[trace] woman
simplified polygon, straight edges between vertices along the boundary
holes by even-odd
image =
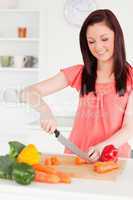
[[[61,71],[53,77],[35,84],[25,89],[21,95],[22,101],[29,103],[38,111],[42,114],[41,121],[41,125],[44,130],[49,133],[53,133],[57,126],[57,124],[52,112],[46,103],[40,98],[58,91],[68,86],[75,88],[79,93],[79,103],[75,117],[74,124],[69,139],[75,143],[81,150],[88,151],[88,156],[93,160],[97,160],[100,154],[105,146],[111,144],[119,148],[119,156],[126,157],[130,156],[131,149],[127,142],[132,137],[133,123],[133,99],[132,84],[133,70],[126,60],[124,41],[122,30],[118,21],[114,14],[110,10],[104,9],[93,11],[89,16],[88,16],[81,27],[80,36],[80,45],[83,58],[83,64],[76,65],[59,70]],[[65,149],[65,153],[72,153],[67,149]]]

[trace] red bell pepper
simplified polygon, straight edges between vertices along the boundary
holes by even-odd
[[[99,159],[99,161],[103,161],[101,162],[108,161],[117,161],[118,157],[118,150],[115,146],[111,144],[112,145],[109,145],[105,146],[103,150]]]

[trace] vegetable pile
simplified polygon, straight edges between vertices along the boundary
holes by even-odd
[[[55,167],[54,166],[61,164],[61,159],[57,156],[52,156],[48,157],[43,160],[40,158],[42,158],[41,154],[38,150],[34,144],[31,144],[25,145],[17,141],[11,141],[7,144],[9,144],[9,154],[0,156],[0,178],[4,179],[13,180],[17,182],[18,184],[27,185],[31,183],[33,181],[47,183],[71,183],[71,178],[72,174],[63,172],[61,171],[57,171]]]
[[[56,166],[62,164],[62,161],[60,157],[56,155],[54,156],[50,156],[43,158],[41,154],[38,150],[34,144],[31,144],[25,145],[17,141],[11,141],[7,144],[9,144],[9,153],[6,155],[1,155],[0,158],[0,178],[4,179],[13,180],[17,182],[18,184],[27,185],[31,183],[33,181],[45,183],[50,183],[54,184],[61,183],[71,183],[71,177],[76,176],[72,173],[68,173],[61,171],[57,170]],[[118,157],[118,149],[116,149],[113,145],[109,145],[104,148],[100,158],[98,161],[93,164],[93,171],[100,174],[109,172],[115,170],[119,168]],[[74,164],[77,165],[81,165],[88,164],[88,162],[79,157],[75,157]]]
[[[25,145],[19,142],[15,141],[10,141],[9,144],[10,149],[9,150],[9,154],[0,156],[0,178],[12,180],[14,180],[18,183],[20,184],[27,185],[31,183],[34,179],[35,175],[35,171],[32,166],[27,163],[20,162],[20,164],[17,160],[18,156],[22,154],[21,153],[26,147]]]

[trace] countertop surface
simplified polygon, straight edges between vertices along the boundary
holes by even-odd
[[[11,200],[16,198],[17,200],[19,199],[32,200],[36,199],[37,200],[46,199],[50,200],[55,199],[61,200],[60,199],[76,198],[76,200],[83,200],[89,198],[96,200],[112,200],[110,199],[117,200],[132,200],[133,198],[133,172],[132,174],[133,168],[133,159],[128,159],[127,162],[126,166],[122,173],[115,181],[108,181],[94,180],[72,179],[72,183],[70,184],[57,184],[35,183],[31,183],[33,184],[27,186],[23,186],[19,185],[12,181],[2,180],[1,178],[0,183],[0,199],[5,198],[8,200],[9,197]]]

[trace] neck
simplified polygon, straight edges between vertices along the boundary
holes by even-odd
[[[99,61],[98,60],[97,69],[97,73],[99,73],[105,75],[106,77],[110,77],[113,73],[113,60],[107,62]]]

